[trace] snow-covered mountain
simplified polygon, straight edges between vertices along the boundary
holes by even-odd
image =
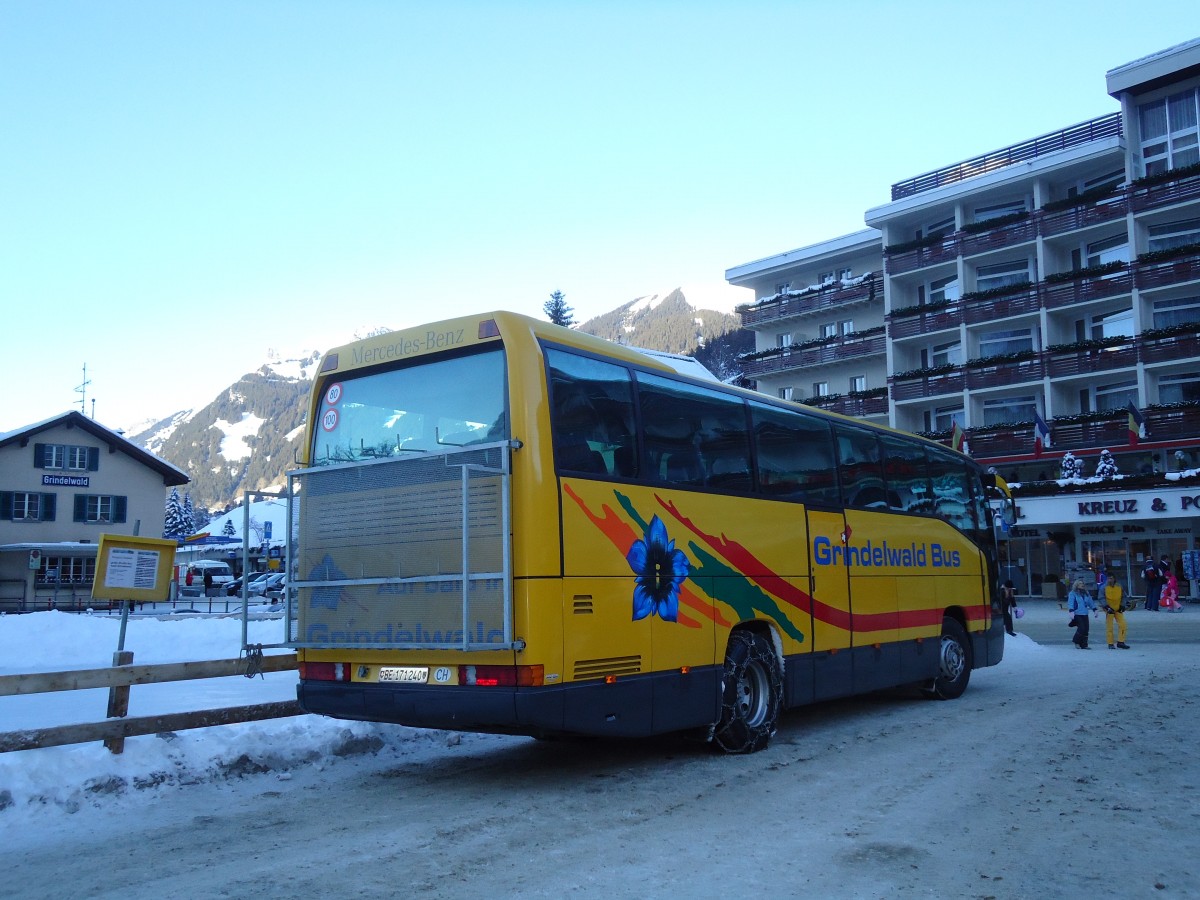
[[[309,351],[291,354],[272,353],[266,362],[244,375],[202,408],[177,411],[127,427],[127,438],[184,470],[192,480],[187,489],[195,508],[219,512],[239,502],[245,490],[274,490],[283,485],[286,471],[294,467],[304,424],[310,387],[321,352]],[[694,355],[721,378],[736,354],[753,348],[752,336],[740,328],[740,318],[731,311],[737,302],[745,302],[744,292],[716,287],[688,287],[644,295],[577,326],[580,330],[622,343],[671,353]],[[388,332],[384,327],[359,328],[349,340]],[[692,295],[703,299],[704,306],[689,300]]]

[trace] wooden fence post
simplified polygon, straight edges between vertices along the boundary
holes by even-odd
[[[124,718],[128,714],[130,685],[113,686],[109,690],[108,708],[107,713],[108,718]],[[113,666],[127,666],[132,664],[134,655],[132,651],[119,650],[113,653]],[[123,754],[124,742],[124,737],[112,737],[104,740],[105,747],[114,754]]]

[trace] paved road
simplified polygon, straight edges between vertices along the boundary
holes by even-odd
[[[1139,608],[1125,612],[1128,625],[1127,641],[1131,646],[1140,641],[1145,642],[1200,643],[1200,604],[1189,603],[1181,613],[1152,612]],[[1020,599],[1019,604],[1025,611],[1024,617],[1015,621],[1016,631],[1026,634],[1038,643],[1048,645],[1069,643],[1074,632],[1065,625],[1071,616],[1056,601],[1039,599]],[[1091,645],[1104,648],[1105,615],[1098,615],[1091,623]]]

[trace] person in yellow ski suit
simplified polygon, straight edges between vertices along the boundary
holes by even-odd
[[[1123,608],[1123,590],[1115,577],[1115,573],[1109,572],[1104,589],[1104,598],[1106,617],[1106,641],[1109,649],[1130,649],[1125,640],[1127,633],[1127,624]],[[1114,619],[1117,625],[1117,641],[1114,646]]]

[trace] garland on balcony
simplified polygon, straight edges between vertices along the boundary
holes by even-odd
[[[737,357],[740,361],[754,361],[793,352],[806,350],[873,336],[884,332],[885,326],[877,326],[860,331],[850,332],[844,335],[833,335],[812,339],[782,347],[769,348],[761,351],[748,352]]]
[[[885,256],[895,255],[926,248],[941,241],[947,237],[949,233],[940,232],[909,241],[888,245],[882,249]]]
[[[1060,211],[1077,207],[1093,205],[1118,193],[1121,189],[1119,185],[1112,185],[1104,187],[1099,187],[1081,193],[1076,196],[1048,202],[1041,207],[1042,211],[1047,213]]]
[[[888,388],[884,387],[862,391],[854,391],[843,394],[828,394],[804,399],[800,401],[801,404],[811,406],[821,406],[833,404],[841,400],[866,400],[886,396],[888,392]]]
[[[1059,416],[1046,420],[1052,431],[1055,427],[1067,424],[1085,424],[1097,422],[1123,420],[1128,414],[1126,409],[1118,409]],[[1034,421],[1017,421],[967,428],[967,435],[1006,431],[1014,431],[1034,427]],[[1200,401],[1182,401],[1177,403],[1163,404],[1152,404],[1141,408],[1143,412],[1155,412],[1193,410],[1200,409]],[[949,435],[950,431],[931,434],[945,437]]]
[[[960,302],[964,302],[995,298],[1023,292],[1029,290],[1034,287],[1033,281],[1025,280],[1024,281],[985,290],[965,293],[960,296]]]
[[[1143,253],[1137,257],[1137,261],[1144,264],[1155,263],[1169,260],[1184,256],[1200,254],[1200,243],[1193,243],[1171,248]]]
[[[894,309],[888,314],[889,318],[897,318],[910,317],[940,310],[958,303],[958,300],[940,300],[927,303]]]
[[[1024,210],[981,221],[967,223],[962,226],[962,231],[971,234],[977,234],[1005,227],[1012,224],[1023,221],[1029,218],[1030,213]]]
[[[1075,270],[1048,274],[1043,279],[1045,283],[1062,283],[1076,281],[1088,278],[1097,277],[1127,270],[1130,264],[1122,261],[1112,261]]]
[[[1200,175],[1200,163],[1196,163],[1172,169],[1153,175],[1141,177],[1130,182],[1130,188],[1135,189],[1145,188]]]
[[[1037,357],[1037,351],[1031,350],[1019,351],[969,359],[963,364],[964,368],[972,369],[1025,361]]]
[[[769,296],[758,298],[753,305],[747,304],[737,307],[736,311],[743,312],[743,306],[747,310],[789,300],[800,299],[804,297],[832,290],[842,290],[866,284],[869,289],[869,299],[874,299],[875,293],[875,272],[868,272],[861,276],[847,280],[835,279],[814,285],[810,285],[802,289],[779,292]]]
[[[891,380],[896,381],[935,377],[958,371],[961,367],[956,364],[944,364],[936,366],[929,366],[895,373],[891,376]]]
[[[1141,334],[1142,340],[1155,340],[1182,335],[1193,335],[1200,331],[1200,321],[1190,321],[1162,328],[1144,330]]]
[[[1117,335],[1104,338],[1083,340],[1070,343],[1050,345],[1046,347],[1046,351],[1052,353],[1064,353],[1100,350],[1128,343],[1133,340],[1132,336],[1122,335]]]

